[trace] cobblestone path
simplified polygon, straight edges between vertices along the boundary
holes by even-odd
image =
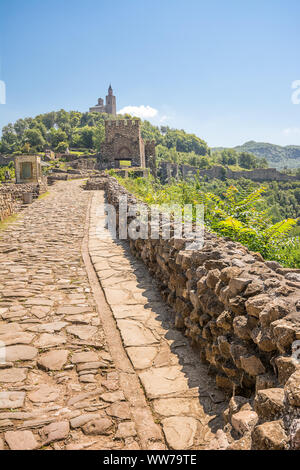
[[[142,263],[133,259],[123,246],[111,240],[101,240],[96,236],[97,209],[104,199],[101,190],[93,193],[82,191],[80,181],[56,183],[50,190],[50,194],[28,206],[6,230],[0,232],[0,350],[6,357],[0,357],[0,449],[162,449],[166,447],[178,449],[211,447],[220,424],[220,415],[225,406],[223,395],[217,390],[185,338],[174,329],[170,314]],[[95,272],[88,254],[87,219],[91,199],[89,251]],[[98,281],[95,270],[104,290],[105,298]]]
[[[200,362],[199,354],[191,349],[188,339],[175,329],[174,322],[175,316],[161,298],[158,287],[148,272],[142,261],[138,260],[131,255],[127,242],[114,241],[105,227],[105,217],[103,213],[104,191],[96,191],[93,196],[90,219],[89,244],[90,256],[120,332],[124,346],[142,386],[156,422],[160,423],[168,447],[172,449],[197,449],[220,448],[225,435],[216,431],[222,428],[222,412],[226,406],[225,398],[222,392],[216,388],[214,379],[208,375],[208,368]]]

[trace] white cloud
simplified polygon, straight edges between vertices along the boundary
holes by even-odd
[[[300,133],[300,126],[299,128],[295,127],[293,128],[287,128],[283,130],[283,133],[288,136],[293,135],[299,135]]]
[[[133,116],[138,117],[142,119],[148,119],[156,117],[158,114],[158,110],[147,105],[147,106],[142,105],[140,106],[126,106],[119,111],[118,110],[118,114],[129,114]]]
[[[164,115],[160,117],[160,123],[162,123],[166,121],[167,119],[168,121],[168,116]]]

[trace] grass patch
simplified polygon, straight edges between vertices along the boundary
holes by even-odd
[[[50,192],[48,191],[38,196],[38,199],[42,199],[50,195]]]
[[[119,162],[120,166],[126,167],[130,167],[132,166],[131,164],[131,160],[120,160]]]
[[[5,230],[8,226],[9,225],[17,220],[18,216],[18,214],[14,214],[6,218],[2,221],[0,221],[0,231]]]

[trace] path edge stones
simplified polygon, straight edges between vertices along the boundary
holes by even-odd
[[[162,450],[167,447],[165,441],[163,433],[159,425],[155,423],[153,415],[148,404],[139,379],[123,346],[121,336],[114,317],[106,298],[100,282],[92,263],[89,242],[89,230],[91,222],[91,214],[92,202],[95,196],[95,192],[93,190],[88,206],[83,239],[81,249],[81,253],[96,305],[97,310],[101,320],[106,339],[110,352],[120,376],[120,383],[125,397],[128,401],[130,405],[132,418],[135,423],[141,446],[143,450]]]

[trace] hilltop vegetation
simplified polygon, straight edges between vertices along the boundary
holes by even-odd
[[[19,119],[14,124],[10,123],[2,129],[2,138],[0,144],[0,153],[7,154],[42,152],[49,147],[54,151],[62,153],[68,148],[79,151],[84,150],[88,153],[101,152],[101,145],[105,136],[104,126],[107,119],[137,119],[127,115],[111,116],[107,114],[91,113],[82,113],[75,111],[68,112],[62,110],[39,115],[34,118]],[[166,126],[157,127],[146,121],[141,121],[141,129],[142,137],[146,140],[155,140],[157,147],[157,160],[188,164],[202,168],[209,168],[216,165],[228,166],[233,169],[249,169],[268,166],[266,160],[258,158],[247,152],[238,152],[231,150],[212,153],[205,141],[194,134],[187,133],[183,130],[173,129]]]
[[[270,167],[274,167],[278,169],[289,168],[298,168],[300,165],[300,146],[292,146],[292,145],[283,147],[281,146],[268,143],[261,143],[253,141],[249,141],[242,145],[234,147],[234,150],[238,152],[249,152],[255,155],[260,158],[264,158],[267,160]],[[224,150],[224,148],[215,148],[214,151]]]
[[[127,115],[111,116],[105,113],[82,113],[75,111],[68,112],[62,110],[39,115],[34,118],[30,118],[20,119],[13,124],[9,124],[2,129],[1,152],[6,154],[25,151],[42,151],[46,148],[50,148],[55,151],[62,151],[68,147],[76,149],[83,148],[90,151],[97,151],[101,150],[101,143],[104,139],[104,132],[105,120],[110,119],[138,119]],[[148,122],[144,121],[141,126],[142,130],[142,134],[145,139],[153,139],[159,144],[167,150],[174,148],[177,152],[184,153],[191,153],[196,155],[203,156],[209,153],[208,145],[201,139],[195,135],[186,133],[185,131],[153,126]]]

